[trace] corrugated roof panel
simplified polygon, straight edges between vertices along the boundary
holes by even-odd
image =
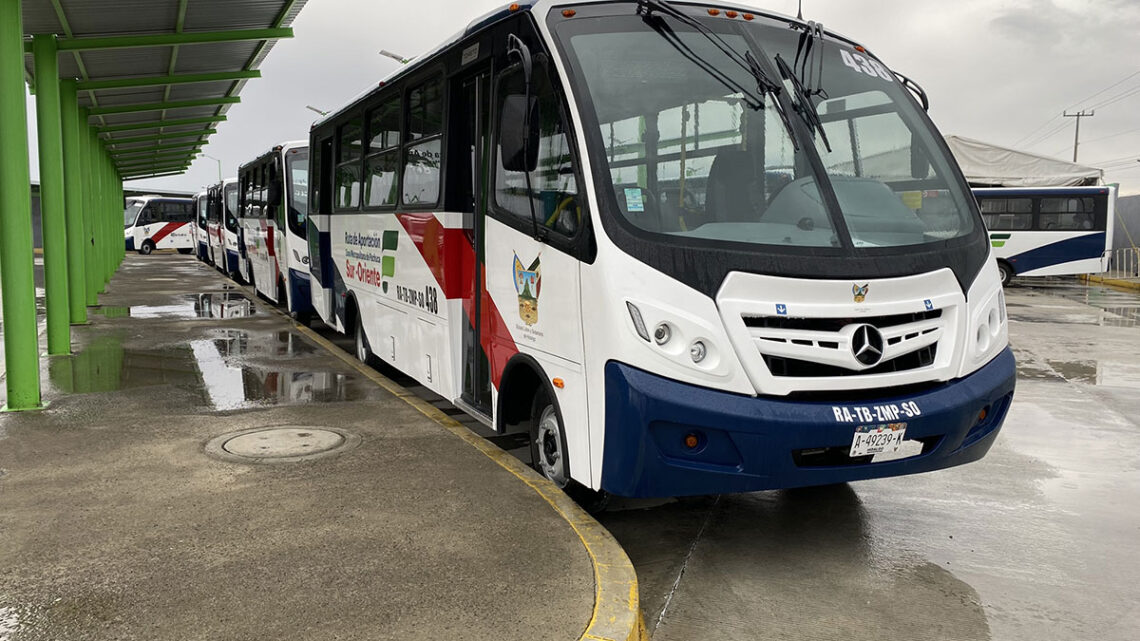
[[[33,34],[58,33],[63,32],[51,3],[41,0],[22,0],[22,7],[25,33]]]
[[[187,100],[207,98],[211,97],[224,96],[229,89],[234,84],[232,80],[215,82],[174,85],[170,87],[170,100]]]
[[[187,5],[185,31],[210,31],[228,29],[244,29],[267,28],[282,9],[284,3],[280,0],[199,0]]]
[[[106,107],[120,105],[143,104],[161,102],[163,98],[163,88],[141,88],[129,90],[99,90],[94,93],[100,107]]]
[[[175,69],[177,73],[199,73],[240,70],[252,56],[258,43],[253,41],[239,42],[215,43],[208,44],[186,45],[180,47]]]
[[[98,35],[172,32],[176,23],[179,3],[175,0],[115,0],[111,9],[107,0],[60,0],[64,13],[73,31],[73,35],[78,37]]]
[[[91,79],[102,79],[110,77],[155,75],[164,75],[168,70],[172,47],[155,47],[150,48],[116,49],[97,50],[81,52],[83,63]]]

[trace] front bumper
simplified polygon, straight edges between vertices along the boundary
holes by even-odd
[[[966,377],[903,396],[828,402],[743,396],[676,382],[612,361],[606,364],[606,421],[601,488],[613,494],[631,497],[657,497],[727,493],[830,484],[931,471],[982,459],[994,441],[1012,402],[1016,376],[1014,356],[1008,347],[988,364]],[[876,463],[846,456],[857,425],[906,422],[906,439],[922,442],[922,453],[904,459]],[[698,435],[698,447],[689,450],[683,442],[688,434]],[[895,415],[902,406],[913,415]]]
[[[133,236],[125,238],[125,247],[126,251],[130,252],[132,251],[136,251],[135,242],[135,238]]]

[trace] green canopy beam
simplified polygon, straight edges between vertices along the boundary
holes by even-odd
[[[78,81],[79,90],[98,90],[149,87],[169,85],[226,81],[231,81],[261,78],[261,72],[256,70],[245,71],[208,73],[108,79],[106,80]]]
[[[293,38],[292,28],[276,28],[272,29],[260,29],[164,34],[99,37],[62,38],[58,43],[58,50],[63,51],[86,51],[91,50],[148,47],[163,47],[180,45],[251,41]],[[25,42],[25,50],[31,52],[31,42]]]
[[[196,138],[217,133],[217,130],[213,128],[203,130],[186,132],[166,133],[126,138],[113,138],[105,139],[104,144],[105,147],[115,147],[122,144],[130,144],[148,142],[155,142],[166,140],[184,138]]]
[[[95,116],[113,114],[132,113],[163,110],[232,104],[240,103],[241,99],[235,96],[229,97],[164,102],[160,103],[93,107],[89,109],[90,115]]]
[[[194,160],[194,156],[182,155],[171,155],[169,156],[158,156],[146,159],[132,159],[122,163],[116,164],[116,169],[121,172],[132,171],[154,167],[162,165],[189,164]]]
[[[124,149],[120,150],[108,150],[113,158],[118,159],[129,156],[143,155],[176,149],[184,149],[197,148],[207,145],[206,141],[200,141],[196,142],[180,143],[161,145],[157,145],[149,147]]]
[[[223,115],[213,115],[215,116],[180,119],[150,121],[143,123],[134,123],[119,125],[101,126],[97,128],[99,133],[112,133],[114,132],[190,125],[197,124],[210,124],[227,120],[227,116]]]
[[[123,176],[123,180],[136,180],[181,175],[185,172],[185,168],[175,171],[163,171],[162,173],[134,175]]]

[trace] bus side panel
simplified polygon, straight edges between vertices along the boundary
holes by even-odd
[[[331,327],[335,327],[333,299],[333,277],[334,269],[331,256],[329,225],[329,216],[321,214],[310,217],[307,222],[310,251],[310,262],[309,267],[311,304],[315,312],[322,322]]]
[[[156,249],[180,249],[193,247],[192,224],[188,222],[164,222],[148,226],[150,231],[148,236],[155,245]]]
[[[1101,272],[1102,260],[1106,247],[1106,232],[1073,232],[1069,233],[1025,231],[1021,232],[1010,232],[1002,247],[994,249],[998,256],[1008,261],[1018,275],[1056,275]]]
[[[486,288],[490,299],[501,316],[502,330],[508,335],[493,337],[499,343],[512,340],[520,353],[528,354],[540,362],[548,379],[563,378],[564,387],[555,389],[565,428],[572,477],[586,485],[590,485],[591,471],[589,424],[586,397],[586,379],[583,367],[583,308],[586,303],[581,296],[580,261],[488,216],[486,220],[485,259]],[[492,380],[497,381],[505,362],[491,353]]]

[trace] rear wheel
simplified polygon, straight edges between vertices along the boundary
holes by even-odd
[[[1012,267],[1003,262],[999,262],[998,265],[1000,273],[1002,286],[1004,287],[1009,285],[1014,275]]]
[[[142,245],[139,250],[139,253],[143,255],[150,255],[154,251],[155,247],[154,243],[150,239],[144,241]]]
[[[192,253],[192,248],[178,248],[177,250],[179,254],[188,255]]]
[[[375,358],[372,353],[359,315],[356,316],[355,323],[354,332],[355,354],[358,360],[366,365],[373,366],[375,362]]]
[[[562,417],[546,390],[540,390],[533,402],[530,429],[530,450],[534,469],[561,489],[587,511],[593,513],[604,510],[609,500],[609,496],[606,492],[592,490],[574,481],[570,476],[569,456]]]

